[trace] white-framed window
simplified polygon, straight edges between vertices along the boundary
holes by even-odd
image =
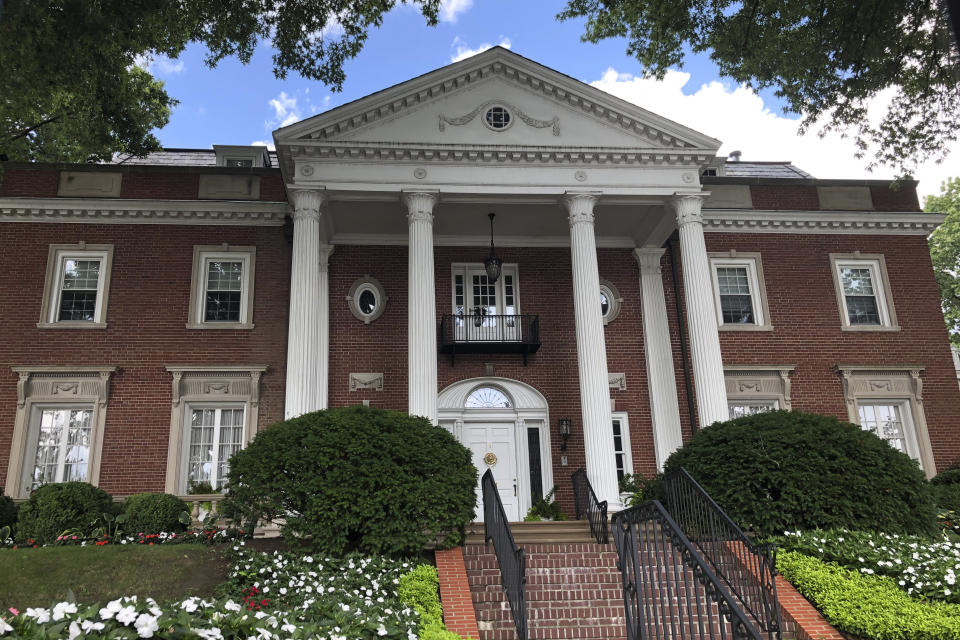
[[[82,481],[98,485],[104,427],[109,401],[110,379],[117,369],[113,366],[72,366],[38,365],[11,367],[18,376],[16,414],[10,448],[10,453],[3,493],[16,497],[26,497],[36,487],[46,484],[73,481]]]
[[[225,486],[229,469],[229,458],[242,448],[245,442],[246,418],[245,404],[204,405],[200,404],[187,404],[188,431],[185,435],[186,447],[184,447],[185,462],[184,467],[186,474],[184,485],[188,492],[196,486],[209,485],[215,491],[221,491]]]
[[[201,329],[250,329],[254,326],[252,320],[256,247],[195,246],[188,328]]]
[[[383,287],[378,280],[368,274],[354,281],[346,297],[352,314],[367,325],[379,318],[384,312],[388,298]]]
[[[632,456],[630,445],[628,416],[626,412],[614,412],[612,415],[612,433],[614,449],[614,466],[617,476],[618,483],[622,480],[624,476],[633,473]]]
[[[770,411],[775,411],[779,408],[777,400],[771,399],[769,400],[739,401],[732,401],[728,402],[730,420],[731,419],[754,415]]]
[[[202,493],[201,487],[209,486],[209,490],[218,491],[223,489],[227,478],[230,457],[245,446],[256,433],[259,417],[260,380],[267,367],[254,365],[223,365],[219,366],[169,365],[165,368],[173,377],[172,407],[165,487],[166,492],[175,494]]]
[[[22,485],[29,491],[46,484],[74,481],[88,481],[93,427],[93,406],[34,405],[27,451],[26,476]]]
[[[718,326],[723,330],[742,330],[771,329],[759,254],[746,254],[733,251],[721,254],[710,254],[711,272]]]
[[[228,145],[213,145],[217,162],[217,166],[241,168],[252,168],[270,166],[268,147],[259,145],[250,146]]]
[[[37,326],[41,328],[105,328],[113,251],[113,245],[89,245],[82,243],[74,245],[49,245],[47,272],[40,321]]]
[[[454,334],[457,341],[497,341],[521,339],[522,325],[520,318],[516,317],[520,315],[518,269],[517,264],[502,264],[500,277],[495,283],[491,283],[482,264],[454,263],[452,267],[452,311],[455,316]]]
[[[922,399],[923,382],[922,377],[923,367],[918,365],[859,365],[839,364],[836,369],[840,375],[848,411],[848,420],[876,434],[898,450],[916,459],[928,477],[932,477],[936,472],[932,449],[928,433]]]
[[[605,279],[601,279],[600,284],[600,300],[602,317],[604,325],[608,324],[618,317],[623,299],[620,295],[618,290],[613,283]]]
[[[832,270],[843,330],[872,330],[897,329],[897,324],[883,255],[864,255],[856,253],[852,255],[838,254],[830,254]]]
[[[913,428],[910,418],[911,413],[909,400],[895,401],[881,401],[871,400],[857,403],[859,423],[864,430],[871,431],[889,444],[894,448],[915,458],[919,458],[919,453],[916,445]]]

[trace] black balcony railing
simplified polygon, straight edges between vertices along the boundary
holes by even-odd
[[[599,544],[609,544],[607,506],[607,501],[600,502],[597,497],[588,479],[585,468],[581,467],[571,477],[573,486],[575,503],[576,517],[579,521],[585,515],[590,525],[591,535]]]
[[[613,536],[618,555],[618,566],[622,576],[628,640],[690,639],[730,640],[764,640],[755,622],[746,614],[707,561],[700,554],[659,501],[653,501],[616,513],[612,519]]]
[[[781,623],[776,589],[775,548],[771,545],[756,545],[718,505],[684,468],[666,475],[664,481],[665,499],[669,512],[691,542],[710,563],[714,571],[769,638],[781,638]]]
[[[493,314],[475,314],[473,315],[444,315],[441,319],[439,331],[440,348],[441,352],[450,354],[453,363],[456,354],[483,353],[522,353],[525,365],[529,355],[537,352],[541,346],[540,337],[539,315],[530,314],[515,315]]]
[[[517,635],[520,640],[527,640],[527,632],[525,555],[524,550],[517,547],[491,470],[487,469],[481,480],[484,514],[485,542],[492,542],[500,570],[502,586],[506,594],[515,624]]]

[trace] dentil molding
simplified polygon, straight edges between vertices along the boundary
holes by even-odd
[[[261,226],[282,226],[290,206],[285,202],[173,200],[71,198],[0,198],[0,222],[86,223],[204,225]]]

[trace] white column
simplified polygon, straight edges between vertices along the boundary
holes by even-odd
[[[404,192],[403,199],[408,211],[407,217],[409,234],[408,252],[408,414],[427,417],[433,424],[437,424],[437,339],[433,239],[433,208],[437,200],[437,194],[429,192]]]
[[[665,250],[661,248],[638,248],[633,251],[640,270],[641,304],[646,365],[657,466],[661,469],[666,458],[682,445],[682,436],[672,348],[668,323],[661,268],[661,259]]]
[[[571,246],[575,323],[582,419],[587,476],[599,499],[608,501],[608,508],[615,510],[620,508],[618,484],[614,465],[615,457],[613,442],[608,374],[599,287],[599,277],[594,227],[594,207],[598,196],[593,194],[568,194],[563,201],[569,215]]]
[[[697,408],[700,428],[706,427],[715,422],[729,420],[729,414],[709,262],[705,245],[701,210],[703,198],[698,195],[676,195],[671,203],[676,212],[682,260],[683,278]]]
[[[289,419],[318,409],[318,353],[320,333],[320,307],[317,294],[320,289],[320,272],[318,267],[320,256],[320,210],[326,199],[325,191],[310,189],[291,189],[290,193],[294,208],[293,214],[294,230],[291,273],[285,411],[285,418]]]
[[[318,328],[317,391],[317,409],[328,409],[329,367],[329,258],[334,249],[331,245],[323,245],[319,249],[318,276],[319,280],[318,293],[319,317]]]

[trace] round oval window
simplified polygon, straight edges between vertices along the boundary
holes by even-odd
[[[377,302],[375,293],[370,289],[363,289],[359,295],[357,303],[360,311],[365,315],[371,315],[376,310]]]
[[[510,125],[511,117],[510,113],[505,107],[495,106],[489,109],[485,115],[485,119],[488,126],[493,129],[505,129]]]
[[[608,315],[610,308],[609,300],[607,295],[605,291],[601,290],[600,295],[601,306],[602,316],[606,317]]]

